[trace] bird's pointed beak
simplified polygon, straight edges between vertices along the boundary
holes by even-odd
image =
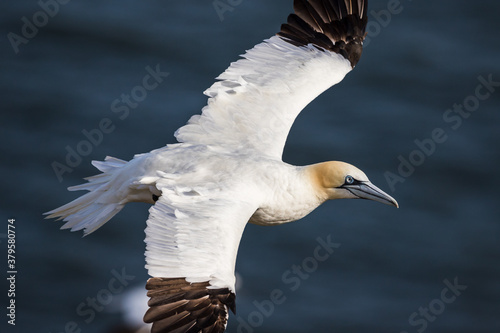
[[[380,189],[370,182],[366,181],[367,182],[363,182],[356,184],[342,186],[346,189],[359,198],[364,199],[376,201],[385,204],[394,206],[397,208],[399,208],[397,201],[392,197]]]

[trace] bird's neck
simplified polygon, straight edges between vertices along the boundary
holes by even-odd
[[[328,200],[339,199],[343,198],[341,191],[336,190],[341,184],[336,181],[342,177],[336,174],[340,172],[339,167],[342,162],[329,161],[331,162],[326,162],[310,165],[303,167],[303,172],[305,181],[310,183],[316,196],[323,202]]]
[[[308,214],[327,199],[326,195],[321,191],[317,191],[315,184],[311,179],[311,173],[308,167],[296,167],[285,164],[280,164],[277,168],[266,168],[266,170],[272,170],[272,174],[265,177],[266,181],[258,187],[266,189],[262,204],[249,221],[252,223],[262,225],[273,225],[291,222],[300,219]]]

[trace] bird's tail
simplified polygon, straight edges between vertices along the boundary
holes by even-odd
[[[84,229],[84,235],[88,235],[100,227],[108,221],[122,209],[125,204],[117,192],[112,185],[117,183],[116,176],[122,168],[128,162],[111,157],[106,157],[105,161],[92,161],[93,165],[103,173],[91,177],[85,178],[88,182],[77,186],[69,187],[68,191],[87,190],[89,192],[67,204],[44,214],[49,216],[45,218],[56,218],[66,222],[60,229],[71,229],[71,231],[75,231]]]

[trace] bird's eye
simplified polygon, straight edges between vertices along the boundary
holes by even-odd
[[[351,176],[346,176],[345,181],[346,184],[350,184],[349,185],[354,183],[354,178]]]

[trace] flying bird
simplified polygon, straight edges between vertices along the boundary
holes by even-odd
[[[347,198],[373,200],[398,207],[396,200],[372,184],[361,170],[347,163],[334,161],[305,166],[293,166],[282,161],[282,153],[290,128],[300,111],[326,89],[338,83],[353,69],[360,59],[367,21],[367,0],[294,0],[294,11],[276,35],[255,46],[229,67],[205,93],[209,103],[174,134],[178,142],[135,157],[128,162],[111,157],[91,163],[103,173],[87,178],[87,183],[69,188],[70,191],[85,190],[90,192],[65,205],[47,213],[48,217],[62,219],[66,222],[61,229],[83,230],[86,236],[99,228],[116,214],[129,202],[144,202],[152,204],[146,226],[146,267],[151,278],[146,283],[149,308],[144,317],[145,322],[152,323],[152,332],[225,332],[229,310],[235,311],[235,263],[239,244],[246,224],[277,225],[301,219],[327,200]]]

